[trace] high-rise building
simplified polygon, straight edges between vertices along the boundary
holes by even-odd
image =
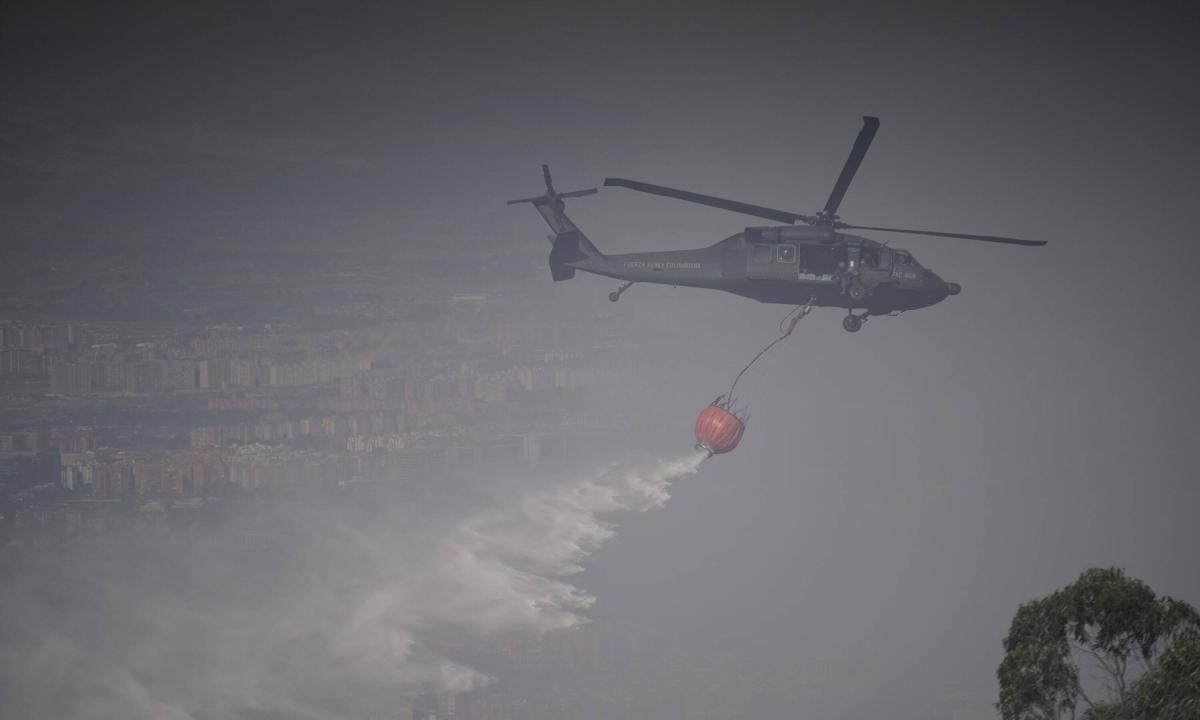
[[[50,372],[50,392],[55,395],[68,396],[83,396],[93,393],[93,367],[91,363],[71,362],[60,362],[52,365]]]

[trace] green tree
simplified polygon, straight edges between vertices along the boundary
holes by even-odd
[[[1109,720],[1112,709],[1124,706],[1131,693],[1130,672],[1148,671],[1179,638],[1200,628],[1200,615],[1188,604],[1165,596],[1159,597],[1143,581],[1128,577],[1118,568],[1093,568],[1086,571],[1073,583],[1045,597],[1020,605],[1004,641],[1005,656],[997,671],[1000,689],[998,706],[1004,720],[1056,720],[1066,714],[1074,719],[1081,699],[1085,706],[1085,719]],[[1080,683],[1080,660],[1101,670],[1106,696],[1093,698]]]
[[[1184,632],[1164,651],[1156,664],[1132,684],[1123,702],[1107,704],[1085,711],[1083,720],[1195,720],[1200,717],[1200,631],[1189,630]]]

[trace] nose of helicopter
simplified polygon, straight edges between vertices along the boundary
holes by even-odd
[[[932,296],[931,298],[935,303],[940,301],[951,295],[958,295],[961,291],[961,286],[956,283],[948,282],[932,271],[927,271],[927,286],[928,290]]]

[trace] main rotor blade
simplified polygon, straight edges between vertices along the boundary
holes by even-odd
[[[676,189],[620,178],[605,178],[604,186],[616,186],[700,204],[784,223],[803,222],[813,224],[817,222],[816,217],[794,213]]]
[[[906,229],[852,225],[839,223],[835,226],[839,229],[855,229],[942,237],[1027,246],[1046,246],[1047,241],[1028,240],[999,236],[968,234]]]
[[[826,218],[831,218],[836,215],[839,206],[867,151],[879,126],[879,118],[864,115],[863,120],[863,126],[858,135],[836,183],[821,214]]]
[[[556,197],[563,198],[570,198],[586,196],[598,193],[598,189],[594,188],[589,189],[559,193]]]

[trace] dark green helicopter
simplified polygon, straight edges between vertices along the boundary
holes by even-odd
[[[548,166],[542,165],[547,194],[508,202],[533,204],[554,232],[549,262],[554,281],[572,279],[576,269],[625,281],[609,298],[614,303],[631,285],[641,282],[717,289],[769,303],[845,308],[844,329],[856,333],[869,316],[888,315],[931,306],[962,289],[922,266],[910,252],[840,230],[865,230],[923,235],[1039,247],[1047,242],[995,236],[852,225],[840,221],[837,210],[879,126],[879,119],[865,116],[863,126],[824,208],[815,215],[804,215],[621,178],[607,178],[603,185],[621,187],[715,207],[787,224],[773,227],[750,227],[709,247],[690,250],[603,255],[566,215],[564,199],[594,194],[596,189],[559,193],[554,190]]]

